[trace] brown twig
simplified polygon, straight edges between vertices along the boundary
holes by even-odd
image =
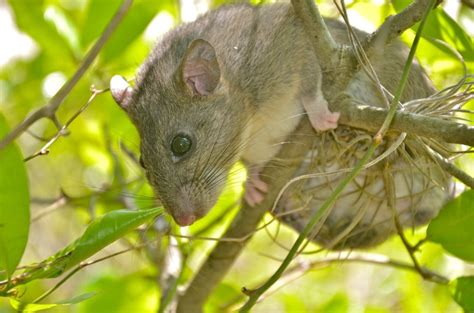
[[[358,263],[389,267],[402,270],[410,271],[418,273],[417,269],[410,263],[391,259],[384,255],[369,253],[361,253],[350,251],[347,257],[341,256],[341,252],[334,256],[330,256],[320,259],[312,261],[301,261],[289,268],[283,275],[281,280],[266,292],[262,297],[262,299],[266,298],[282,287],[306,274],[309,270],[315,270],[335,264]],[[237,310],[241,303],[243,298],[239,296],[225,305],[225,308],[227,308],[231,311]],[[442,277],[442,276],[425,268],[422,268],[425,272],[430,273],[432,277]],[[254,285],[259,285],[264,282],[258,282]],[[432,282],[439,283],[438,279]],[[448,278],[443,277],[447,282]]]
[[[123,186],[109,185],[101,189],[100,187],[98,191],[84,195],[73,197],[67,194],[62,190],[60,190],[60,195],[56,198],[52,199],[48,199],[32,198],[30,202],[37,204],[45,205],[45,207],[38,210],[36,215],[32,216],[31,221],[32,223],[36,222],[41,219],[52,213],[65,205],[70,204],[74,204],[78,202],[91,199],[91,198],[96,199],[105,196],[109,193],[116,191]],[[132,179],[124,183],[128,186],[137,183],[142,179]],[[125,197],[128,195],[122,192],[121,197]],[[121,201],[121,199],[115,199],[115,201]]]
[[[81,270],[86,267],[103,261],[116,256],[135,250],[143,248],[145,245],[145,243],[140,245],[125,249],[98,259],[93,260],[89,261],[84,261],[80,263],[77,267],[72,270],[62,279],[55,285],[50,289],[34,300],[33,303],[37,303],[41,301],[51,294],[56,290],[74,275]]]
[[[463,183],[467,186],[468,186],[472,189],[474,189],[474,178],[450,162],[438,155],[434,153],[431,155],[436,159],[437,163],[441,166],[441,168]]]
[[[397,111],[390,127],[390,131],[404,132],[422,137],[431,138],[440,141],[450,143],[474,146],[474,126],[464,124],[441,118],[401,111]],[[370,131],[376,131],[382,124],[387,113],[387,109],[373,107],[360,104],[351,100],[333,102],[331,109],[341,113],[340,120],[340,124]]]
[[[363,45],[369,56],[370,55],[396,38],[397,38],[406,30],[414,25],[421,20],[423,13],[430,2],[429,0],[415,0],[401,12],[393,16],[389,16],[379,28],[364,40]]]
[[[412,261],[413,265],[413,270],[420,274],[423,279],[431,281],[438,283],[445,284],[449,283],[448,279],[421,266],[415,254],[416,248],[410,244],[404,234],[403,227],[400,221],[398,213],[395,207],[396,187],[394,184],[394,179],[391,173],[390,167],[390,163],[387,161],[385,164],[386,166],[383,172],[384,184],[386,191],[387,199],[387,203],[393,213],[393,221],[397,231],[398,235],[406,249]],[[415,246],[418,248],[418,245]]]
[[[61,192],[61,194],[58,198],[54,200],[54,202],[49,205],[45,208],[40,211],[36,215],[31,218],[31,223],[37,222],[37,221],[53,212],[54,211],[68,203],[69,198],[65,193]]]
[[[83,60],[79,67],[74,74],[60,89],[50,100],[47,104],[41,107],[29,115],[0,141],[0,150],[4,148],[29,128],[34,123],[43,118],[48,118],[55,121],[55,114],[61,104],[87,70],[91,65],[107,41],[120,23],[130,7],[133,1],[134,0],[123,0],[121,5],[99,38]]]
[[[46,155],[49,153],[49,148],[61,137],[67,134],[67,129],[76,118],[85,110],[86,110],[95,98],[98,95],[108,90],[109,89],[101,90],[96,90],[92,89],[92,94],[88,101],[71,117],[69,119],[57,132],[42,148],[35,153],[25,158],[24,161],[25,162],[29,161],[39,156]]]

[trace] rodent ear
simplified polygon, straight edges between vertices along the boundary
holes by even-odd
[[[123,108],[121,109],[127,110],[127,106],[129,105],[132,95],[133,89],[125,79],[125,78],[119,75],[114,75],[110,81],[110,89],[112,96],[116,102],[118,104]]]
[[[197,39],[190,43],[181,65],[182,77],[183,82],[193,95],[202,96],[210,95],[215,89],[220,81],[221,73],[214,48],[210,43],[202,39]]]

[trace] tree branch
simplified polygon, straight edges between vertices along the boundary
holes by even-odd
[[[39,108],[27,117],[0,141],[0,150],[4,148],[29,128],[33,124],[37,121],[43,118],[48,118],[53,119],[57,110],[64,100],[87,70],[91,65],[105,44],[117,27],[125,15],[132,4],[133,0],[123,0],[121,5],[105,29],[101,36],[87,54],[79,67],[74,74],[60,89],[50,100],[47,104]]]
[[[423,14],[430,4],[430,0],[415,0],[401,12],[393,16],[389,16],[380,27],[365,39],[363,43],[363,46],[369,55],[380,47],[382,47],[401,35],[404,31],[411,27],[421,20]]]
[[[441,168],[454,177],[458,179],[467,186],[468,186],[472,189],[474,189],[474,178],[465,172],[460,169],[450,162],[439,156],[435,154],[431,155],[436,159],[437,163],[441,166]]]
[[[401,111],[397,111],[390,128],[391,131],[405,132],[409,134],[429,138],[448,143],[469,145],[474,148],[474,126],[464,124],[441,118]],[[370,106],[362,105],[348,99],[340,101],[331,101],[331,109],[334,111],[339,111],[341,114],[339,122],[340,124],[369,131],[377,131],[382,124],[389,110]]]

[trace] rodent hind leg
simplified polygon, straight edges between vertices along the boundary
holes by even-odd
[[[247,203],[252,207],[260,203],[264,199],[264,195],[268,190],[268,185],[260,179],[260,174],[261,168],[259,167],[253,168],[248,168],[248,175],[247,179],[245,183],[245,189],[244,198]]]
[[[328,107],[328,103],[324,97],[321,91],[320,91],[311,96],[303,96],[301,99],[303,106],[310,121],[313,127],[317,131],[325,131],[330,129],[334,129],[339,125],[337,124],[340,114],[339,112],[331,112]]]

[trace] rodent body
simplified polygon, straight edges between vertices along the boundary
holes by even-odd
[[[398,231],[394,223],[395,213],[402,228],[411,228],[428,223],[437,214],[450,195],[450,179],[426,153],[418,142],[409,137],[398,149],[380,163],[363,171],[349,184],[331,207],[328,215],[321,219],[325,222],[318,225],[310,236],[310,238],[328,249],[364,248],[380,244]],[[353,167],[360,156],[364,154],[367,148],[367,134],[341,125],[331,134],[327,133],[314,139],[314,148],[308,151],[306,159],[294,177],[310,173],[326,173]],[[328,196],[347,174],[344,172],[330,175],[322,175],[296,182],[284,193],[273,214],[286,224],[300,232],[306,225],[310,216],[321,207]],[[393,138],[387,140],[376,153],[377,157],[395,143]],[[393,198],[393,208],[388,204]],[[324,152],[318,147],[325,147]]]
[[[180,225],[188,225],[204,215],[215,203],[224,185],[231,166],[239,159],[258,176],[258,170],[278,152],[287,135],[293,131],[301,119],[308,115],[315,130],[335,129],[338,115],[329,111],[321,89],[321,70],[316,56],[301,23],[288,3],[254,7],[247,5],[226,6],[206,14],[195,21],[172,30],[155,48],[140,69],[134,89],[118,79],[111,81],[112,95],[134,122],[140,134],[142,159],[148,179],[165,207]],[[400,76],[407,50],[400,42],[393,42],[381,56],[373,60],[373,65],[383,85],[393,93]],[[414,65],[402,100],[425,97],[434,91],[418,65]],[[359,99],[371,105],[381,104],[368,78],[362,72],[347,89]],[[329,19],[328,26],[336,41],[348,42],[344,24]]]

